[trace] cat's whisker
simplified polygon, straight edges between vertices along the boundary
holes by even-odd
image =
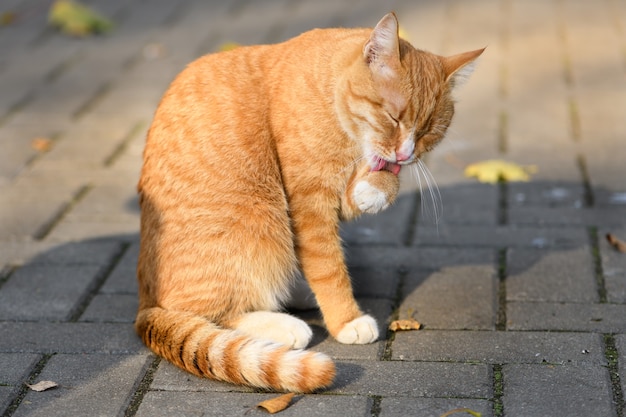
[[[435,222],[437,225],[442,216],[443,210],[443,204],[439,188],[434,177],[428,168],[421,159],[418,158],[417,167],[424,177],[429,193],[432,204],[433,210],[432,214]],[[427,209],[426,214],[429,214]]]

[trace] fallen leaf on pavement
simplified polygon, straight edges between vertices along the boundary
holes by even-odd
[[[612,234],[607,232],[606,237],[606,238],[610,245],[620,252],[625,253],[626,253],[626,243],[616,237]]]
[[[219,46],[219,50],[220,52],[229,51],[237,48],[241,46],[241,45],[235,42],[225,42]]]
[[[413,330],[419,330],[421,327],[421,323],[411,317],[410,319],[399,320],[395,320],[391,322],[389,326],[389,330],[396,332],[396,331]]]
[[[32,140],[31,144],[32,148],[40,152],[46,152],[51,149],[52,144],[52,140],[48,138],[40,137]]]
[[[95,33],[103,33],[109,31],[113,26],[112,22],[92,9],[77,2],[70,0],[57,0],[52,5],[49,12],[48,20],[51,25],[57,27],[64,33],[71,36],[83,37]]]
[[[453,414],[460,413],[467,413],[475,417],[482,417],[482,414],[480,413],[467,408],[459,408],[457,409],[451,410],[441,415],[440,417],[447,417]]]
[[[291,401],[295,395],[295,393],[288,393],[271,399],[260,402],[256,407],[264,410],[271,414],[274,414],[284,410],[291,404]]]
[[[40,382],[30,385],[32,384],[26,384],[30,389],[37,392],[41,392],[52,388],[58,387],[58,384],[52,381],[40,381]]]
[[[530,174],[537,172],[537,166],[522,166],[514,163],[501,160],[488,160],[472,164],[466,167],[464,173],[466,177],[475,177],[481,182],[495,184],[500,180],[511,181],[523,181],[525,182],[530,180]]]
[[[4,26],[8,26],[12,24],[16,21],[17,16],[15,12],[9,11],[5,11],[7,12],[0,13],[0,27]]]

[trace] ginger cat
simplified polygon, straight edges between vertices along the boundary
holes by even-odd
[[[195,375],[266,389],[309,392],[331,385],[336,368],[327,355],[304,350],[313,335],[306,322],[280,311],[296,288],[300,270],[315,296],[330,335],[343,344],[373,343],[379,336],[376,320],[362,313],[353,296],[339,235],[339,222],[366,213],[377,213],[392,204],[399,189],[398,174],[402,167],[415,161],[442,139],[454,113],[451,92],[457,76],[467,71],[482,49],[445,58],[416,49],[398,37],[398,24],[394,13],[386,15],[374,29],[338,29],[312,30],[282,44],[244,47],[203,57],[190,64],[172,83],[158,107],[147,138],[139,188],[141,209],[141,245],[138,266],[140,304],[135,327],[143,342],[156,353]]]

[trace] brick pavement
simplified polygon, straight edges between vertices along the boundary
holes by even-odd
[[[442,195],[443,217],[436,222],[430,193],[418,194],[415,179],[407,174],[398,203],[385,213],[346,225],[343,231],[356,292],[361,304],[383,324],[413,312],[426,329],[392,335],[368,346],[343,346],[327,337],[315,313],[304,313],[316,332],[312,348],[332,355],[338,362],[338,380],[328,392],[300,397],[284,416],[436,416],[463,406],[490,416],[625,416],[626,379],[626,256],[613,251],[602,237],[608,230],[626,239],[626,6],[623,1],[549,0],[395,1],[391,2],[334,0],[307,1],[95,0],[90,2],[118,23],[111,35],[80,40],[66,38],[45,27],[46,0],[4,0],[0,12],[15,10],[21,19],[0,30],[0,396],[2,416],[132,415],[244,415],[255,403],[272,395],[193,377],[150,355],[131,329],[137,302],[134,272],[138,242],[138,215],[135,190],[145,132],[162,91],[184,64],[230,40],[242,43],[277,42],[314,27],[373,25],[386,11],[394,9],[414,45],[443,54],[489,46],[471,80],[460,92],[456,118],[448,138],[427,160]],[[495,157],[539,166],[531,183],[483,185],[462,176],[465,164]],[[23,383],[55,380],[61,387],[41,393],[28,391]],[[51,139],[51,149],[37,152],[30,143],[36,136]]]

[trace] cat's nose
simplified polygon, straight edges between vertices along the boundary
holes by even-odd
[[[411,159],[411,154],[405,154],[400,152],[396,152],[396,161],[399,162],[407,161],[407,160]]]

